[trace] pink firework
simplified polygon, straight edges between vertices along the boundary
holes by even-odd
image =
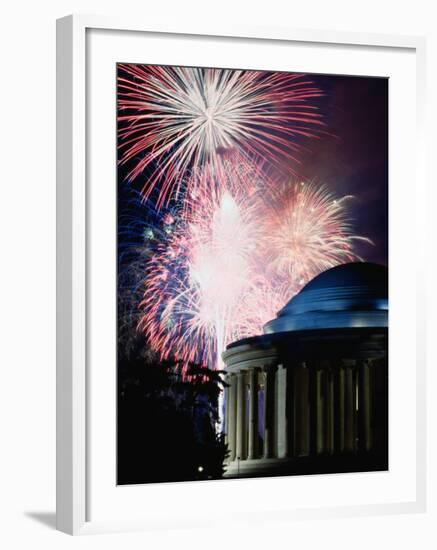
[[[263,236],[261,190],[268,188],[270,184],[258,165],[248,162],[237,154],[226,156],[218,167],[209,164],[202,170],[194,170],[188,180],[175,231],[160,246],[149,264],[145,278],[145,292],[141,307],[144,313],[139,326],[145,332],[152,347],[164,358],[171,357],[215,367],[220,366],[220,354],[232,340],[255,333],[262,327],[257,316],[246,305],[250,301],[242,300],[243,296],[259,287],[260,272],[257,252]]]
[[[291,167],[297,163],[296,153],[299,149],[299,139],[319,136],[322,123],[313,99],[323,95],[305,75],[293,73],[276,73],[270,72],[120,64],[118,81],[119,141],[121,163],[133,163],[127,179],[131,181],[147,169],[148,179],[142,191],[146,199],[159,183],[158,207],[162,207],[179,189],[186,172],[219,161],[223,152],[232,149],[256,159],[277,163],[282,159]]]
[[[325,269],[344,262],[359,259],[354,250],[354,242],[358,239],[370,243],[368,239],[354,235],[347,217],[346,205],[351,196],[337,198],[322,185],[295,183],[278,187],[267,181],[256,170],[251,172],[248,166],[233,159],[222,165],[220,180],[211,166],[206,172],[196,173],[189,185],[191,192],[187,194],[174,232],[162,241],[148,265],[144,278],[145,290],[141,308],[143,314],[139,327],[146,335],[151,346],[163,358],[173,358],[217,368],[221,366],[221,353],[231,341],[262,333],[262,328],[307,281]],[[195,179],[200,177],[204,178],[203,186]],[[252,191],[248,194],[244,191],[249,187]]]
[[[179,359],[216,367],[220,364],[220,354],[228,343],[240,335],[242,327],[247,327],[248,312],[242,306],[241,296],[247,292],[256,281],[253,262],[260,239],[260,227],[257,221],[256,204],[232,195],[227,189],[217,188],[209,193],[191,199],[177,230],[167,242],[163,244],[151,261],[145,279],[145,295],[141,305],[144,314],[140,322],[140,329],[144,330],[153,349],[159,352],[162,358],[175,357]]]
[[[346,208],[347,202],[354,198],[350,195],[338,197],[324,185],[312,182],[293,182],[276,188],[270,196],[268,209],[266,230],[268,235],[265,245],[265,254],[271,273],[283,280],[287,280],[293,290],[302,286],[322,271],[343,263],[362,260],[355,251],[354,242],[359,241],[373,244],[368,238],[354,235]]]

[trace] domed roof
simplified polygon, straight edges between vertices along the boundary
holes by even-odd
[[[276,319],[268,322],[264,327],[264,333],[270,333],[329,328],[364,327],[386,327],[388,323],[388,271],[386,267],[378,264],[361,262],[340,265],[321,273],[313,279],[279,311]]]

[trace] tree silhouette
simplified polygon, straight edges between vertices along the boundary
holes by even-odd
[[[133,357],[119,357],[118,380],[117,443],[117,462],[118,484],[127,484],[221,478],[224,471],[223,463],[227,455],[227,449],[221,434],[217,434],[215,427],[219,417],[218,408],[219,396],[226,384],[223,380],[223,373],[190,363],[183,372],[181,363],[176,361],[158,361],[152,354],[148,355],[134,350]]]

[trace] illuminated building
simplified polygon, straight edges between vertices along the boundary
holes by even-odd
[[[388,468],[388,272],[386,267],[362,262],[341,265],[323,272],[311,281],[279,311],[278,316],[264,326],[264,334],[240,340],[229,345],[223,354],[227,384],[225,403],[225,434],[230,453],[225,476],[254,476],[373,470],[383,470]]]

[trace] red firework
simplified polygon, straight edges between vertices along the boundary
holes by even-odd
[[[179,189],[187,171],[219,162],[223,152],[233,150],[254,159],[278,164],[283,159],[292,172],[298,160],[296,156],[301,138],[317,137],[323,124],[313,100],[323,94],[304,74],[289,73],[121,64],[119,68],[118,91],[120,163],[130,163],[129,181],[133,180],[147,169],[147,181],[142,191],[146,199],[159,183],[157,207],[162,207]]]

